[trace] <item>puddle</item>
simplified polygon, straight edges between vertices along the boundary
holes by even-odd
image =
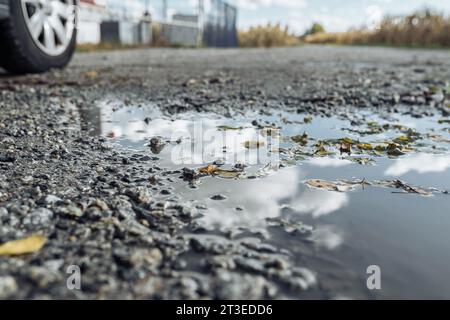
[[[199,230],[220,232],[235,237],[249,232],[261,236],[268,242],[289,251],[298,265],[315,271],[321,284],[320,290],[330,291],[330,297],[367,298],[450,298],[450,258],[447,254],[450,242],[450,194],[450,134],[448,122],[439,117],[416,118],[406,115],[360,113],[358,117],[352,114],[338,114],[333,117],[313,117],[303,114],[290,114],[277,111],[265,114],[250,113],[232,120],[211,114],[183,114],[167,117],[155,108],[115,108],[104,102],[94,114],[88,115],[94,134],[103,136],[120,151],[149,155],[173,182],[171,195],[161,195],[162,199],[176,199],[200,208],[201,217],[197,222]],[[366,268],[372,265],[381,267],[382,290],[369,291],[366,286]],[[316,188],[304,183],[310,179],[319,179],[326,182],[344,181],[353,183],[351,190]],[[184,168],[189,168],[190,178],[180,179]]]

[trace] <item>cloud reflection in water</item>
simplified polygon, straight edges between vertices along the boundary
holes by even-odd
[[[394,164],[387,168],[385,172],[385,176],[402,176],[410,172],[416,172],[421,174],[426,173],[437,173],[447,171],[450,167],[450,155],[424,154],[416,154],[410,156],[404,157],[396,160]]]

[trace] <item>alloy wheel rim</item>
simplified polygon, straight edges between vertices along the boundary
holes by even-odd
[[[28,30],[35,44],[46,54],[52,56],[57,56],[66,51],[72,39],[76,23],[76,17],[75,0],[21,0],[22,6],[22,10]]]

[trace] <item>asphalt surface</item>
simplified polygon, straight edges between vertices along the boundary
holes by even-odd
[[[196,298],[248,299],[267,298],[300,298],[307,296],[310,274],[262,243],[200,235],[186,236],[183,230],[195,227],[196,209],[177,202],[163,203],[154,199],[155,195],[172,184],[166,172],[160,172],[145,154],[123,154],[110,147],[104,138],[91,136],[88,112],[100,101],[115,100],[127,105],[156,105],[169,115],[187,111],[212,112],[231,117],[243,110],[285,109],[312,114],[330,115],[339,112],[357,112],[362,109],[396,112],[402,110],[418,117],[434,114],[448,116],[448,109],[441,100],[433,98],[429,88],[447,86],[450,76],[450,52],[377,48],[307,46],[298,48],[241,50],[188,49],[157,49],[77,54],[68,68],[41,75],[19,76],[0,74],[0,243],[40,233],[48,238],[45,247],[37,253],[18,257],[0,256],[0,298],[24,299],[65,298],[69,299]],[[72,265],[80,266],[82,274],[82,290],[67,290],[67,267]],[[318,290],[313,297],[334,298],[333,293]]]

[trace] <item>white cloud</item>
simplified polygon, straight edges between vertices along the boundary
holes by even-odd
[[[369,29],[373,29],[377,27],[378,27],[384,16],[384,12],[382,8],[380,6],[376,5],[370,5],[365,9],[366,19],[366,25]]]

